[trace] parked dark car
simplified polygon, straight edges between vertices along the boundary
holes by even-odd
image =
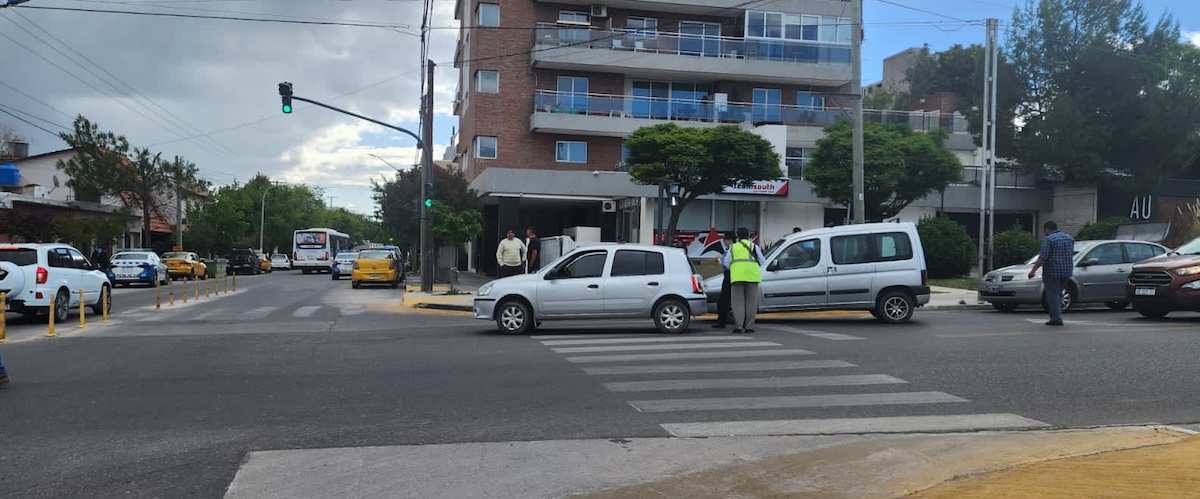
[[[262,272],[262,266],[259,256],[252,250],[247,248],[245,249],[234,249],[226,258],[228,259],[227,274],[230,275],[239,273],[250,274],[258,274]]]
[[[1164,255],[1141,262],[1133,267],[1126,285],[1127,298],[1138,313],[1147,318],[1161,318],[1173,311],[1191,311],[1200,312],[1200,238],[1197,238]]]

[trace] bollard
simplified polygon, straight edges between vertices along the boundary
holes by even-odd
[[[0,292],[0,343],[4,343],[7,342],[6,335],[6,312],[7,314],[6,292]]]
[[[237,291],[236,282],[236,274],[234,274],[232,278],[232,292],[236,292]]]
[[[84,290],[80,287],[79,294],[80,298],[79,309],[80,314],[79,321],[79,328],[85,328],[86,326],[85,315],[86,317],[85,304],[85,297]]]
[[[200,297],[199,292],[200,288],[200,284],[201,283],[197,282],[195,283],[194,294],[195,292],[194,297],[195,300],[199,300]]]
[[[46,336],[51,337],[57,336],[55,334],[55,317],[56,311],[55,309],[56,297],[55,293],[51,293],[50,298],[49,317],[48,330]]]
[[[155,298],[155,309],[161,309],[161,283],[157,279],[157,273],[155,279],[155,291],[156,289]]]
[[[110,288],[102,288],[101,304],[102,310],[102,323],[109,323],[108,313],[109,313]]]
[[[206,278],[204,281],[205,292],[205,296],[206,300],[210,296],[209,291],[210,287],[209,286],[209,280]]]
[[[173,306],[174,302],[173,295],[173,284],[174,280],[173,279],[169,279],[168,283],[169,295],[169,300],[168,304],[169,306]]]
[[[229,274],[226,274],[224,279],[223,288],[223,292],[227,294],[229,293]]]
[[[188,301],[188,284],[189,280],[185,277],[181,279],[183,289],[182,292],[182,302],[186,304]]]

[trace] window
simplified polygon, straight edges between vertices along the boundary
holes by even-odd
[[[475,150],[475,157],[481,159],[496,159],[498,146],[496,137],[481,136],[476,137]]]
[[[791,245],[781,253],[777,260],[779,262],[777,270],[788,270],[809,268],[817,266],[820,261],[821,255],[821,245],[819,239],[811,239],[809,240],[799,241]]]
[[[1124,259],[1121,249],[1119,245],[1110,243],[1111,244],[1104,244],[1092,250],[1083,260],[1098,259],[1097,265],[1115,265],[1123,263]]]
[[[630,33],[629,36],[632,38],[639,38],[652,39],[657,37],[658,19],[652,18],[629,16],[627,20],[627,28]]]
[[[556,161],[570,163],[587,163],[587,143],[580,141],[558,141],[556,145]]]
[[[610,275],[614,277],[621,276],[660,275],[665,273],[665,264],[663,254],[656,252],[628,250],[618,250],[615,254],[613,266]]]
[[[568,262],[558,269],[556,271],[554,275],[560,278],[596,278],[602,276],[607,257],[607,252],[601,252],[585,253]]]
[[[498,93],[499,75],[498,71],[490,70],[481,70],[476,73],[477,80],[476,83],[476,89],[478,92],[489,93]]]
[[[825,97],[821,95],[814,95],[810,92],[800,91],[796,95],[796,104],[798,107],[824,109],[825,105]]]
[[[850,44],[852,24],[851,18],[810,15],[789,14],[755,11],[748,11],[746,17],[745,31],[746,37],[820,42],[834,44]]]
[[[564,11],[559,11],[558,23],[590,24],[590,18],[588,12],[576,11]]]
[[[906,233],[898,232],[896,233],[883,233],[874,235],[874,242],[873,261],[898,261],[907,260],[913,258],[913,253],[910,239]]]
[[[721,24],[696,21],[680,21],[679,26],[679,52],[683,55],[716,56],[720,54],[721,39],[720,41]]]
[[[755,88],[752,93],[753,101],[752,120],[757,122],[760,121],[781,121],[781,89],[773,89]]]
[[[573,25],[579,25],[584,27],[575,29],[565,28],[558,29],[559,39],[559,43],[566,44],[574,44],[587,43],[591,41],[590,24],[589,14],[587,12],[573,11],[560,11],[558,19],[558,24]]]
[[[804,179],[803,174],[804,168],[811,159],[811,154],[814,149],[806,148],[787,147],[785,151],[785,164],[787,168],[787,174],[789,178]]]
[[[47,262],[50,267],[67,268],[71,268],[75,265],[69,251],[63,248],[53,249],[47,251]]]
[[[1162,253],[1162,248],[1148,244],[1132,243],[1124,243],[1127,259],[1125,260],[1129,263],[1134,263],[1154,257]]]
[[[500,26],[500,4],[483,3],[478,4],[477,18],[476,22],[478,26],[485,26],[496,27]]]
[[[559,76],[557,80],[557,85],[558,97],[556,105],[569,110],[587,111],[588,107],[588,97],[589,79],[582,77]]]
[[[864,235],[836,236],[831,239],[831,248],[834,263],[838,265],[867,263],[871,262],[869,244],[870,235],[862,234]]]

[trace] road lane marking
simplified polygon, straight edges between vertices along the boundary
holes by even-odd
[[[635,400],[626,402],[639,411],[646,412],[708,411],[834,407],[857,406],[929,404],[940,403],[968,403],[968,400],[942,392],[900,392],[888,393],[754,397],[696,398],[685,399]]]
[[[246,312],[242,314],[242,317],[251,320],[264,318],[280,308],[279,306],[269,306],[267,307],[260,307]]]
[[[748,421],[683,423],[660,424],[667,432],[676,437],[693,437],[800,435],[936,432],[993,430],[1049,427],[1049,424],[1014,414],[996,413],[992,414],[948,415],[893,417]]]
[[[599,355],[588,356],[566,357],[567,362],[578,363],[601,362],[618,362],[664,360],[699,359],[733,358],[796,355],[813,355],[814,352],[802,349],[772,349],[766,350],[702,352],[666,353],[640,354]]]
[[[725,336],[711,336],[701,337],[689,336],[685,337],[671,336],[644,338],[615,338],[593,339],[581,339],[546,341],[541,341],[542,345],[553,346],[603,344],[638,343],[675,342],[702,341],[733,340],[737,341],[744,340],[750,340],[754,338],[747,336],[737,336],[727,335]]]
[[[810,361],[782,361],[734,363],[690,364],[673,364],[585,367],[581,368],[586,374],[595,375],[657,374],[663,373],[758,371],[857,367],[856,365],[848,362],[837,360],[812,360]]]
[[[311,317],[315,312],[321,308],[321,306],[308,305],[310,306],[303,306],[296,309],[292,314],[293,317],[304,318]]]
[[[906,384],[904,380],[887,375],[877,374],[861,375],[812,376],[792,377],[744,378],[659,380],[647,381],[614,382],[602,383],[609,390],[615,392],[631,392],[712,389],[771,388],[815,387],[828,386],[854,386],[884,384]]]
[[[604,352],[623,351],[670,350],[706,349],[728,348],[783,346],[779,343],[764,341],[745,341],[743,342],[717,343],[681,344],[628,345],[615,345],[593,346],[573,347],[551,348],[555,353],[571,353]]]
[[[821,331],[801,329],[789,326],[777,325],[772,325],[763,329],[772,329],[790,333],[799,334],[825,339],[837,341],[856,340],[865,340],[866,338],[836,333],[830,333]]]

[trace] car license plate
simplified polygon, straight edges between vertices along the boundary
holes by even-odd
[[[987,291],[991,293],[994,293],[999,291],[999,287],[994,285],[991,285],[987,286]]]
[[[1154,296],[1156,293],[1156,288],[1150,287],[1137,287],[1135,290],[1135,295],[1140,296]]]
[[[370,278],[372,280],[376,280],[380,277],[376,275],[371,275]]]

